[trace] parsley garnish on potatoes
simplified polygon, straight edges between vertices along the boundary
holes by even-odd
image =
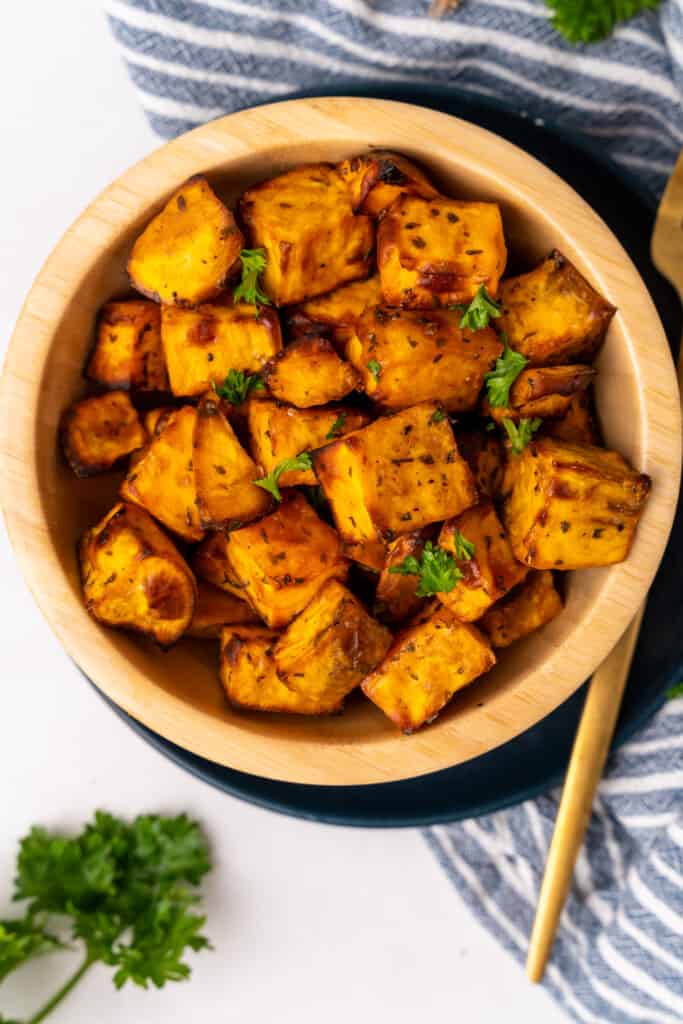
[[[511,442],[511,449],[512,455],[516,456],[520,455],[532,439],[534,433],[538,430],[542,423],[541,418],[532,418],[534,419],[522,418],[517,425],[510,418],[504,418],[502,422],[504,428]]]
[[[419,576],[419,582],[415,592],[417,597],[426,597],[439,593],[449,593],[464,576],[457,566],[453,555],[428,540],[420,557],[407,556],[402,563],[389,569],[389,573]]]
[[[253,305],[270,305],[270,300],[260,287],[259,276],[266,268],[267,263],[266,250],[261,248],[242,249],[239,255],[242,271],[242,279],[233,292],[233,299],[235,303],[242,302]]]
[[[264,391],[264,384],[259,374],[252,374],[241,371],[230,369],[222,385],[214,387],[217,395],[235,406],[242,404],[252,391]]]
[[[347,416],[346,412],[342,411],[335,420],[326,436],[326,439],[333,440],[339,436],[343,430],[346,422]]]
[[[376,380],[378,381],[381,374],[381,367],[378,361],[374,359],[372,359],[367,363],[367,367]]]
[[[485,285],[481,285],[469,305],[465,307],[460,323],[460,328],[474,331],[483,329],[487,327],[491,318],[497,318],[501,316],[501,307],[490,295]]]
[[[496,408],[509,406],[509,394],[511,386],[528,363],[527,359],[519,353],[512,350],[509,346],[507,336],[503,333],[502,338],[504,345],[503,354],[497,359],[494,369],[487,373],[484,379],[489,403],[491,407]]]
[[[283,474],[290,471],[308,470],[312,469],[312,462],[311,457],[307,452],[303,452],[293,458],[284,459],[271,473],[264,477],[253,481],[256,486],[260,487],[269,492],[277,502],[282,501],[282,495],[278,485],[278,481]]]

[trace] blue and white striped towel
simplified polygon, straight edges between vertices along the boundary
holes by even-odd
[[[426,17],[426,0],[255,0],[106,0],[110,23],[137,92],[156,132],[168,138],[221,114],[296,91],[358,82],[453,84],[465,90],[502,99],[533,118],[547,119],[600,141],[613,159],[638,175],[657,197],[683,144],[683,0],[667,0],[658,12],[645,14],[619,29],[609,41],[589,47],[571,47],[554,33],[543,0],[464,0],[457,11],[438,22]],[[671,701],[646,730],[612,757],[595,809],[545,985],[575,1020],[591,1024],[682,1024],[683,1013],[683,701]],[[557,793],[490,816],[426,831],[427,841],[477,916],[519,960],[524,959],[545,856],[556,814]]]

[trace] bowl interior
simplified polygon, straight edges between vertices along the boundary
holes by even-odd
[[[22,499],[32,506],[15,514],[6,494],[6,516],[25,572],[47,616],[79,664],[110,697],[144,723],[180,745],[223,764],[270,777],[323,784],[374,782],[407,777],[452,765],[493,748],[533,724],[569,696],[616,641],[651,580],[668,534],[678,487],[679,431],[673,370],[661,327],[635,268],[603,223],[564,183],[507,142],[446,115],[382,101],[328,99],[280,104],[222,119],[162,148],[114,185],[89,208],[53,254],[29,298],[12,345],[5,378],[26,371],[28,354],[16,350],[40,320],[40,338],[30,379],[25,381]],[[556,246],[619,308],[597,364],[596,402],[607,443],[653,477],[653,493],[628,562],[613,568],[566,574],[565,611],[545,629],[501,653],[500,663],[490,674],[458,694],[433,725],[412,737],[402,737],[372,703],[354,694],[343,715],[323,720],[236,712],[226,705],[217,678],[217,643],[183,640],[168,654],[135,637],[97,626],[83,611],[75,550],[80,533],[105,513],[115,501],[120,473],[77,481],[57,455],[56,431],[61,411],[84,391],[81,371],[92,340],[94,319],[103,301],[129,293],[124,264],[133,239],[179,183],[192,173],[205,172],[217,192],[231,204],[246,186],[303,162],[336,161],[374,146],[398,149],[424,165],[444,194],[500,202],[514,271],[527,268]]]

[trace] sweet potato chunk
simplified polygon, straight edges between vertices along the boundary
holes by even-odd
[[[298,167],[248,190],[240,200],[240,212],[249,232],[252,246],[266,249],[267,265],[261,279],[265,290],[277,306],[299,303],[331,290],[349,281],[366,277],[370,271],[375,232],[370,218],[354,214],[349,190],[335,167],[323,163]]]
[[[412,308],[430,308],[470,302],[482,284],[495,296],[506,262],[507,254],[500,211],[496,203],[464,202],[444,197],[426,199],[409,195],[401,195],[386,213],[377,228],[378,263],[384,300],[388,305]]]
[[[86,398],[73,404],[63,415],[60,428],[61,442],[65,457],[76,476],[85,477],[106,471],[128,455],[143,446],[147,438],[137,412],[131,403],[127,393],[122,390]]]
[[[468,464],[473,474],[478,491],[485,496],[496,499],[500,496],[504,473],[503,448],[500,438],[488,431],[475,429],[457,429],[457,440],[459,451]]]
[[[520,455],[510,458],[505,479],[506,500],[504,518],[514,553],[518,560],[537,569],[571,569],[607,565],[622,561],[627,557],[644,504],[650,489],[650,478],[633,470],[620,454],[598,448],[570,444],[549,438],[541,438],[531,442]]]
[[[365,280],[355,281],[318,298],[309,301],[293,309],[288,318],[288,327],[293,336],[312,334],[328,337],[342,354],[353,331],[356,319],[369,307],[381,304],[382,296],[379,275],[375,275]]]
[[[192,563],[193,571],[200,580],[204,580],[248,605],[244,586],[238,579],[228,559],[228,553],[229,535],[222,532],[213,532],[208,534],[195,553]]]
[[[126,501],[139,505],[179,536],[188,541],[202,540],[203,534],[197,507],[193,463],[193,442],[197,413],[194,407],[186,406],[169,414],[161,428],[131,469],[121,486],[120,495]]]
[[[261,623],[259,618],[247,602],[206,582],[198,581],[197,598],[192,620],[187,630],[187,635],[195,638],[208,639],[220,637],[223,626]]]
[[[297,618],[289,625],[276,644],[274,656],[279,676],[291,690],[326,708],[340,709],[345,698],[382,659],[391,642],[391,633],[371,617],[353,594],[337,580],[329,580]]]
[[[489,607],[526,576],[528,569],[515,559],[507,536],[491,502],[485,500],[443,524],[439,539],[439,546],[455,554],[457,549],[453,538],[457,529],[467,541],[474,544],[474,553],[469,560],[456,557],[456,562],[463,576],[452,591],[437,596],[460,621],[473,621],[479,618]]]
[[[300,408],[319,406],[342,399],[359,386],[360,380],[354,368],[340,358],[329,340],[312,336],[298,339],[289,345],[269,362],[264,369],[263,375],[270,391],[278,399]]]
[[[538,417],[544,420],[564,416],[571,406],[573,397],[588,388],[597,372],[591,367],[580,364],[562,366],[530,367],[524,370],[511,387],[509,394],[509,405],[505,407],[492,407],[486,396],[482,402],[482,413],[500,423],[507,417],[518,423],[520,418],[533,418]]]
[[[433,720],[456,692],[492,667],[496,660],[487,640],[475,627],[457,620],[447,608],[442,606],[398,635],[382,662],[361,684],[363,691],[399,728],[408,733]]]
[[[342,554],[339,538],[332,528],[320,520],[303,496],[294,492],[273,513],[258,522],[234,531],[228,535],[227,554],[229,562],[250,603],[271,628],[279,628],[290,622],[307,604],[329,578],[346,579],[348,565]]]
[[[173,195],[164,208],[148,225],[134,244],[127,268],[133,286],[144,295],[164,304],[193,305],[211,299],[220,292],[238,260],[244,241],[232,214],[217,197],[204,177],[198,176],[189,180]]]
[[[585,391],[572,396],[569,406],[562,416],[545,421],[541,429],[542,433],[560,440],[577,444],[593,446],[599,444],[599,434],[593,417],[591,395]]]
[[[460,313],[449,311],[426,311],[393,309],[379,306],[367,310],[357,319],[356,328],[347,345],[347,357],[360,374],[366,393],[374,400],[388,408],[405,408],[422,401],[438,400],[450,411],[468,411],[476,407],[486,372],[491,370],[504,349],[494,330],[487,328],[474,332],[459,329]]]
[[[173,406],[164,406],[151,409],[146,412],[143,417],[143,422],[146,430],[150,438],[156,436],[161,430],[166,423],[170,414],[175,411]]]
[[[273,310],[260,309],[257,317],[255,306],[238,303],[234,305],[204,305],[192,310],[169,307],[162,308],[161,333],[167,363],[171,389],[177,396],[198,396],[214,384],[222,384],[229,370],[256,372],[283,347],[278,316]]]
[[[449,422],[435,403],[422,403],[402,412],[381,418],[368,426],[329,444],[313,454],[314,469],[331,505],[337,529],[344,540],[353,543],[394,539],[395,535],[412,531],[459,513],[476,501],[477,496],[471,472],[459,454]]]
[[[494,648],[507,647],[518,639],[535,631],[557,616],[562,609],[562,601],[554,585],[552,573],[548,570],[536,571],[532,570],[524,582],[514,589],[500,602],[486,612],[479,622],[480,627],[488,637]]]
[[[375,613],[381,620],[391,623],[400,623],[414,616],[425,604],[425,598],[416,596],[416,581],[414,576],[392,573],[391,569],[401,564],[409,556],[419,557],[424,549],[425,541],[424,531],[414,531],[397,538],[388,545],[385,561],[377,585],[375,597]]]
[[[298,410],[270,400],[261,400],[248,404],[248,426],[251,439],[251,453],[266,475],[284,460],[320,447],[336,436],[342,436],[365,425],[368,421],[367,415],[355,409],[341,407],[315,408]],[[318,480],[313,470],[287,471],[280,478],[280,486],[315,485]]]
[[[386,151],[377,151],[348,159],[337,165],[339,172],[351,191],[353,207],[355,211],[375,217],[381,215],[403,192],[428,198],[438,195],[436,190],[420,167],[401,155]]]
[[[507,334],[511,348],[525,356],[532,365],[538,366],[592,360],[601,344],[616,309],[598,294],[567,259],[555,249],[550,256],[531,272],[501,282],[499,299],[502,304],[502,315],[496,322],[497,328]]]
[[[329,713],[335,709],[292,689],[279,678],[273,655],[275,645],[279,637],[278,633],[259,626],[227,626],[221,633],[220,678],[228,700],[235,707],[266,712],[282,712],[312,715]]]
[[[249,522],[266,511],[270,504],[269,494],[252,482],[260,476],[258,468],[247,452],[242,447],[226,415],[226,407],[212,391],[202,397],[198,407],[195,427],[193,460],[196,498],[200,521],[203,527],[228,529],[238,523]]]
[[[96,340],[85,371],[85,376],[102,387],[135,391],[164,390],[169,387],[160,333],[160,308],[153,302],[142,300],[110,301],[101,309],[96,330]]]
[[[129,504],[118,503],[98,524],[84,533],[79,544],[79,557],[83,590],[87,609],[93,617],[108,625],[133,630],[149,636],[164,647],[172,645],[188,627],[194,612],[196,596],[196,585],[192,574],[173,544],[145,511]]]

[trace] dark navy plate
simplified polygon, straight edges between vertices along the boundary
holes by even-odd
[[[152,732],[112,705],[117,714],[156,749],[196,776],[234,796],[272,810],[315,821],[344,825],[381,827],[426,825],[482,815],[537,795],[559,782],[565,770],[586,691],[584,687],[536,726],[494,751],[459,766],[407,781],[361,786],[317,786],[278,782],[232,770],[193,755]],[[575,136],[567,137],[558,126],[540,126],[522,118],[506,106],[454,90],[410,87],[378,90],[375,85],[353,83],[346,88],[320,89],[302,95],[349,95],[372,96],[419,104],[467,119],[508,139],[533,155],[571,184],[607,222],[630,254],[654,298],[672,347],[677,347],[681,334],[681,313],[676,294],[653,268],[648,254],[655,210],[653,198],[642,191],[635,179],[603,157],[593,146]],[[616,745],[627,739],[662,705],[666,689],[683,677],[683,589],[680,582],[680,567],[683,563],[683,510],[680,502],[672,536],[649,597],[646,614],[615,737]]]

